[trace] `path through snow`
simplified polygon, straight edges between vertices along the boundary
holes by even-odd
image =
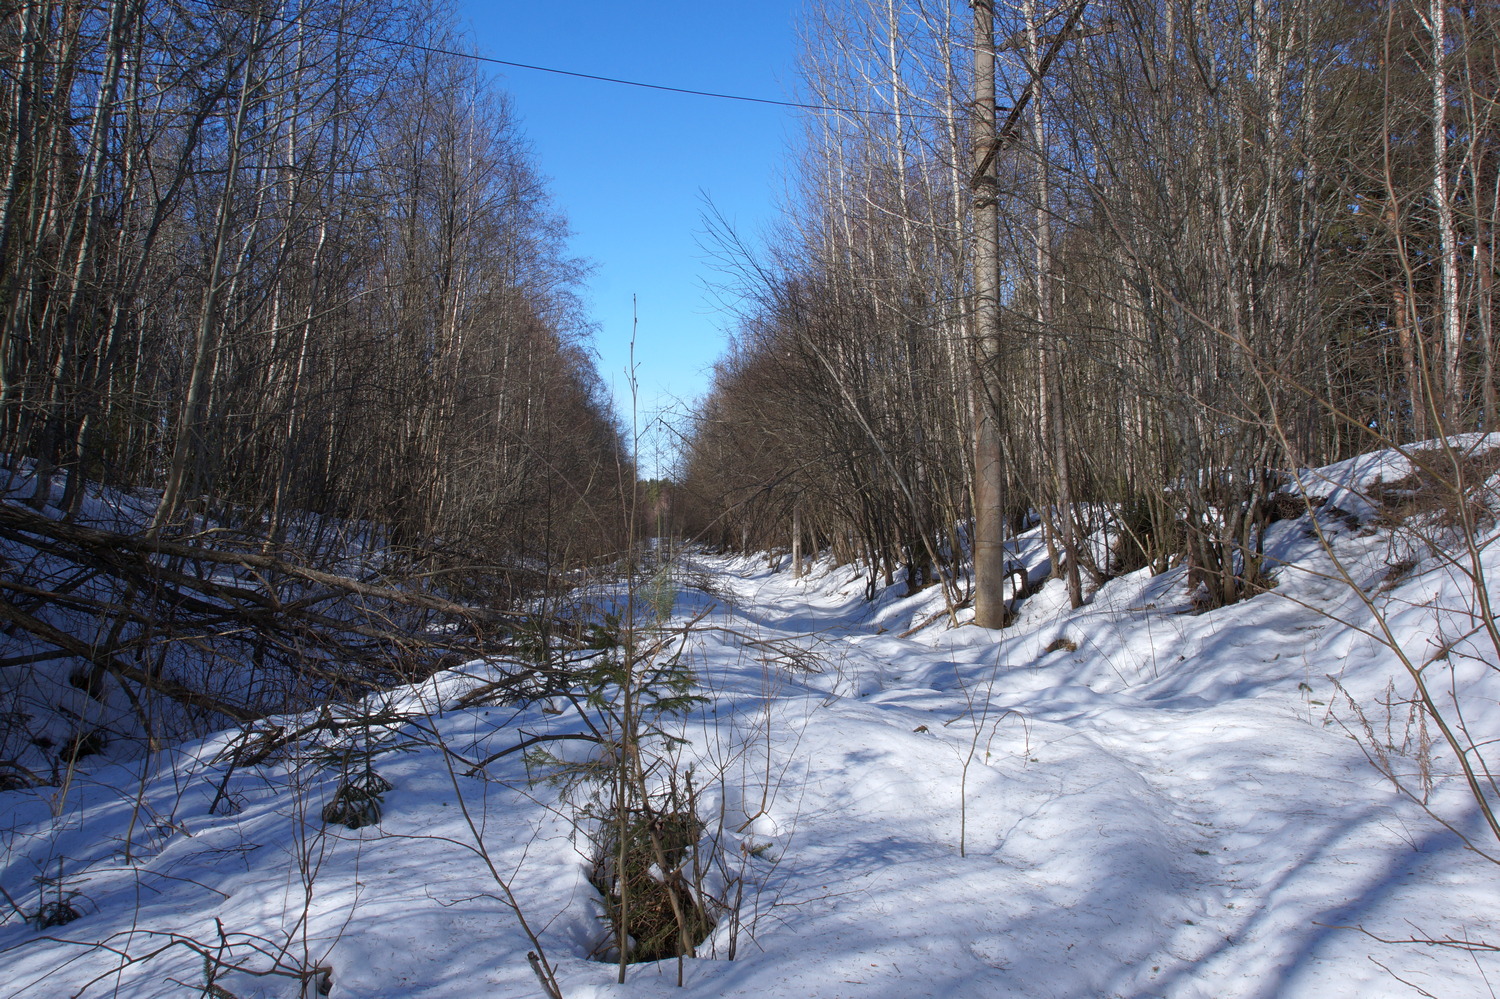
[[[1342,926],[1361,925],[1385,935],[1487,933],[1492,926],[1497,878],[1434,822],[1396,797],[1329,711],[1334,673],[1368,696],[1378,691],[1376,648],[1276,593],[1202,617],[1173,613],[1171,582],[1142,576],[1116,582],[1076,614],[1061,610],[1058,585],[1045,591],[1012,636],[935,630],[910,641],[879,633],[881,622],[925,617],[908,604],[850,623],[858,582],[835,574],[802,583],[740,562],[726,613],[754,620],[767,634],[840,636],[827,672],[803,681],[801,729],[784,735],[805,762],[777,796],[798,806],[778,820],[788,830],[778,874],[805,894],[830,893],[800,904],[759,938],[765,953],[710,975],[726,995],[768,994],[762,961],[775,963],[777,995],[1108,996],[1252,997],[1404,994],[1409,991],[1366,955],[1439,995],[1488,995],[1475,965],[1455,953],[1387,947]],[[960,772],[972,746],[976,754],[967,779],[967,857],[958,857]],[[1058,636],[1079,646],[1043,651]]]

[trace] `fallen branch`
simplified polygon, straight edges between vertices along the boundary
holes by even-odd
[[[213,543],[114,531],[54,520],[18,503],[0,502],[0,632],[26,643],[0,660],[0,668],[26,668],[73,658],[90,670],[79,682],[94,697],[105,674],[144,690],[186,706],[211,711],[239,723],[329,697],[418,678],[461,662],[510,652],[511,635],[528,618],[505,610],[465,605],[423,588],[432,585],[415,564],[409,577],[357,578],[300,562],[293,550],[267,551],[265,540],[216,532]],[[233,676],[233,695],[205,688],[180,667],[190,661],[205,678]]]

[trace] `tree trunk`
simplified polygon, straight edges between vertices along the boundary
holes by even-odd
[[[993,0],[975,0],[973,7],[974,76],[973,171],[970,180],[973,197],[974,252],[973,259],[975,366],[974,379],[975,468],[973,552],[975,583],[975,624],[989,629],[1004,626],[1008,612],[1004,596],[1005,567],[1004,534],[1004,478],[998,369],[1000,351],[999,234],[995,81],[994,20]]]

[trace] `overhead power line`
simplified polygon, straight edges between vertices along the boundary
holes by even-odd
[[[798,109],[863,115],[896,116],[945,120],[945,116],[878,109],[866,109],[789,101],[743,95],[729,94],[643,82],[521,63],[482,56],[472,56],[481,61],[511,67],[589,80],[677,94],[776,106]]]
[[[501,66],[649,90],[715,99],[775,106],[795,109],[872,116],[897,117],[947,121],[946,115],[880,109],[860,108],[790,101],[664,85],[519,62],[480,54],[401,40],[329,26],[311,25],[296,19],[273,15],[264,15],[269,20],[318,29],[365,41]],[[234,13],[244,13],[222,4],[204,0],[205,6]]]

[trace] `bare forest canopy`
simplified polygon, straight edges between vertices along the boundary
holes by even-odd
[[[1206,602],[1227,603],[1263,588],[1259,538],[1274,511],[1278,469],[1322,464],[1378,447],[1496,426],[1495,236],[1500,208],[1500,7],[1488,3],[1235,0],[853,1],[815,5],[806,26],[805,87],[808,101],[880,113],[812,115],[779,245],[758,257],[721,232],[750,305],[699,414],[685,479],[696,525],[727,547],[827,546],[888,576],[903,568],[914,587],[941,578],[954,605],[970,597],[964,528],[978,507],[977,543],[1013,535],[1029,515],[1043,517],[1055,572],[1067,576],[1075,607],[1090,581],[1186,556]],[[1083,546],[1107,516],[1116,540],[1107,553]]]
[[[451,660],[459,639],[493,620],[450,601],[504,606],[549,570],[622,551],[633,460],[589,356],[589,328],[576,294],[586,266],[568,255],[566,222],[552,203],[508,102],[457,49],[445,7],[422,0],[260,2],[256,0],[30,0],[0,5],[0,459],[9,506],[0,529],[0,601],[5,602],[3,673],[74,660],[86,671],[72,678],[95,692],[106,674],[239,718],[258,709],[248,679],[220,698],[182,687],[169,646],[207,667],[315,663],[308,691],[339,690],[341,656],[352,674],[386,675],[414,646],[428,651],[427,665]]]

